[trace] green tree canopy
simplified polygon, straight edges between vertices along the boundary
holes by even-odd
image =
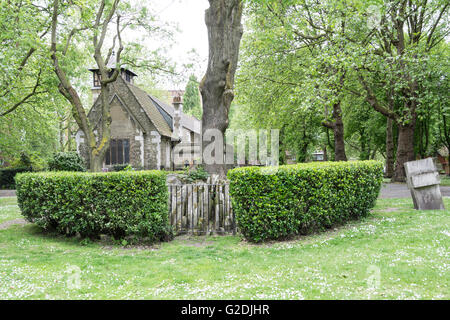
[[[195,117],[200,120],[202,116],[202,110],[199,89],[199,83],[195,75],[191,75],[185,89],[185,92],[183,98],[183,110],[185,113]]]

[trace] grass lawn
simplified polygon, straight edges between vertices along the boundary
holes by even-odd
[[[440,185],[443,186],[450,186],[450,176],[445,175],[441,175],[440,178]]]
[[[0,224],[6,221],[7,221],[19,218],[23,218],[20,213],[20,211],[17,205],[17,202],[16,197],[9,197],[5,198],[0,198]]]
[[[290,241],[256,245],[243,242],[239,236],[178,238],[174,241],[147,248],[128,248],[100,243],[81,244],[80,240],[42,234],[35,225],[12,225],[0,231],[0,299],[28,298],[41,299],[127,299],[194,299],[198,298],[211,299],[384,299],[449,299],[450,262],[449,257],[450,231],[450,211],[413,211],[411,199],[381,199],[370,217],[324,233],[303,237]],[[0,222],[21,217],[14,198],[0,198]],[[450,198],[445,198],[446,208],[450,208]]]

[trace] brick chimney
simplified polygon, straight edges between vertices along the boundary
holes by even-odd
[[[173,101],[172,103],[174,107],[173,122],[173,129],[172,140],[177,140],[175,141],[181,140],[182,136],[181,115],[183,107],[182,104],[182,99],[180,95],[173,97]]]

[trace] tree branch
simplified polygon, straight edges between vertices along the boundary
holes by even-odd
[[[27,95],[21,100],[12,106],[11,108],[4,112],[0,114],[0,117],[4,116],[12,112],[17,109],[17,108],[28,100],[28,99],[36,94],[37,94],[37,89],[40,85],[40,78],[42,70],[43,69],[40,69],[38,74],[36,83],[33,88],[32,92],[31,92]]]
[[[397,119],[397,115],[392,111],[382,106],[376,97],[374,93],[362,75],[358,75],[359,80],[366,92],[366,96],[365,98],[368,103],[377,111],[384,115],[385,116],[395,120]]]
[[[433,25],[427,38],[427,43],[426,41],[427,46],[429,45],[433,37],[433,35],[444,13],[447,9],[449,7],[449,3],[447,3],[442,9],[438,17]]]
[[[105,85],[113,82],[116,81],[120,71],[120,62],[121,54],[123,50],[123,45],[121,36],[120,23],[120,15],[118,15],[117,18],[117,33],[116,35],[119,42],[119,48],[116,57],[116,67],[112,76],[108,78],[103,80],[102,78],[101,83]],[[110,56],[112,51],[112,48],[111,48],[108,56]]]

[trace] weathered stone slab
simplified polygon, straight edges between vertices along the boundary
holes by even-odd
[[[411,176],[411,184],[413,188],[419,188],[427,186],[435,185],[439,185],[439,176],[438,172],[432,172],[428,173],[424,173],[416,176]]]
[[[408,174],[411,176],[419,175],[424,173],[437,172],[434,162],[432,158],[425,158],[427,159],[423,159],[414,161],[410,161],[405,163],[405,170],[408,176]]]
[[[420,160],[407,162],[404,165],[407,178],[407,184],[409,189],[410,189],[415,209],[422,210],[443,210],[444,207],[440,190],[438,173],[432,158],[429,158]]]

